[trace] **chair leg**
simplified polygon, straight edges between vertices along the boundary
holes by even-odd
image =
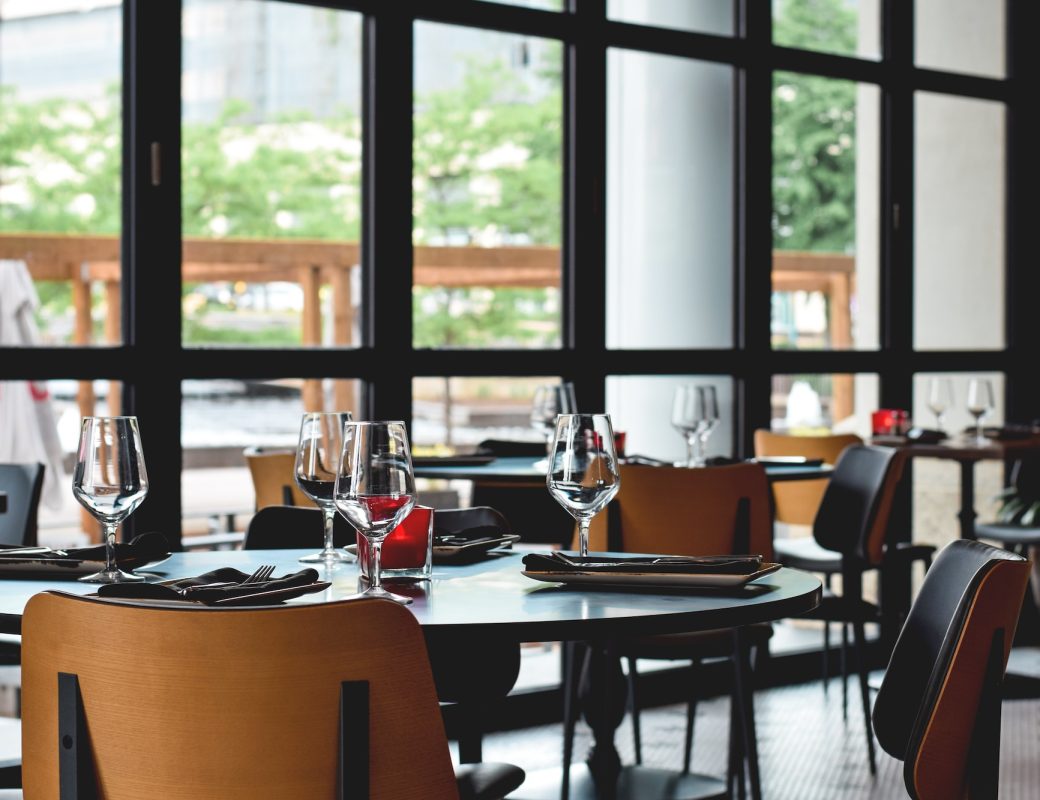
[[[740,628],[734,630],[734,674],[735,678],[734,695],[738,702],[741,718],[741,729],[750,785],[751,800],[761,800],[761,792],[754,713],[752,677],[750,669],[750,648],[743,632]]]
[[[698,698],[697,693],[697,680],[699,669],[699,662],[695,659],[691,665],[690,695],[688,700],[685,737],[683,773],[689,773],[691,766],[694,730]]]
[[[569,775],[573,754],[573,742],[578,713],[578,686],[585,659],[586,651],[580,642],[564,642],[562,651],[563,663],[563,691],[564,695],[563,724],[563,797],[566,797],[569,787]]]
[[[637,659],[630,656],[627,660],[628,668],[628,675],[629,697],[633,731],[635,762],[638,766],[642,764],[640,709],[638,694],[638,682]]]
[[[735,689],[731,696],[729,727],[729,752],[727,776],[727,790],[731,799],[746,800],[746,791],[744,765],[744,751],[741,737],[739,733],[741,725],[738,710],[737,694]]]
[[[823,630],[822,674],[823,687],[825,695],[829,693],[829,663],[830,637],[830,623],[825,620]]]
[[[876,774],[876,763],[874,739],[872,732],[867,667],[866,669],[866,644],[864,626],[862,621],[853,622],[854,642],[854,650],[859,678],[861,701],[863,710],[870,771],[872,776]]]
[[[848,715],[848,687],[847,683],[848,679],[847,660],[848,638],[848,626],[845,622],[841,622],[841,644],[840,661],[842,692],[842,703],[843,721],[847,723]]]

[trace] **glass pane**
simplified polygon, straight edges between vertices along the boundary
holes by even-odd
[[[357,346],[358,338],[361,134],[360,129],[360,14],[256,0],[186,0],[184,8],[182,159],[183,163],[183,340],[186,345],[285,346],[314,345]]]
[[[38,523],[38,544],[56,547],[77,546],[101,539],[96,522],[74,498],[71,490],[73,466],[78,446],[82,416],[121,414],[122,384],[116,381],[99,381],[50,380],[46,381],[0,381],[0,463],[41,463],[45,465],[44,482],[39,508]]]
[[[773,199],[772,344],[775,349],[872,349],[879,345],[879,90],[876,86],[797,73],[777,73],[774,79],[773,106]]]
[[[878,59],[880,51],[881,0],[773,0],[773,40],[778,45],[872,59]]]
[[[615,348],[725,348],[733,345],[733,109],[734,71],[730,67],[679,58],[612,49],[608,54],[607,193],[607,344]]]
[[[561,382],[559,377],[430,377],[413,379],[413,417],[411,434],[415,451],[420,455],[449,454],[456,452],[472,452],[483,439],[490,439],[535,442],[545,442],[543,430],[532,426],[530,418],[535,390],[538,385]]]
[[[867,440],[871,434],[871,414],[879,407],[879,382],[876,374],[795,374],[791,375],[774,375],[772,380],[771,417],[771,430],[796,435],[807,435],[837,433],[853,433]]]
[[[529,348],[560,346],[560,257],[562,126],[562,48],[559,42],[498,32],[418,22],[415,41],[414,192],[414,342],[417,347],[476,348],[486,347]]]
[[[256,494],[244,454],[247,449],[293,452],[297,444],[302,413],[306,410],[348,410],[359,419],[360,380],[312,380],[290,379],[266,381],[228,380],[189,380],[183,382],[181,443],[183,450],[182,492],[183,506],[182,533],[187,536],[243,531],[256,506]]]
[[[922,350],[1003,348],[1005,342],[1005,107],[1000,103],[925,93],[916,95],[915,142],[914,347]]]
[[[554,11],[559,11],[563,10],[563,0],[485,0],[489,2],[496,2],[504,4],[522,6],[532,8]]]
[[[1000,78],[1006,76],[1006,5],[1004,0],[981,2],[977,0],[915,0],[915,58],[918,66]]]
[[[957,513],[961,506],[960,483],[960,467],[957,462],[944,459],[916,458],[911,461],[913,473],[913,541],[941,547],[960,536],[960,525]],[[995,397],[996,411],[984,421],[984,425],[1002,425],[1004,421],[1005,376],[1001,373],[921,373],[914,376],[914,422],[925,427],[935,427],[935,417],[928,406],[930,380],[934,377],[948,378],[952,382],[953,398],[952,409],[945,414],[945,429],[950,432],[964,431],[972,425],[974,419],[967,410],[967,386],[972,377],[990,379]],[[974,507],[981,521],[994,520],[997,508],[995,498],[1004,485],[1004,466],[1000,460],[981,460],[974,465],[975,486]]]
[[[0,284],[2,293],[22,292],[19,304],[27,326],[0,332],[1,343],[52,346],[120,343],[122,339],[119,310],[121,191],[121,99],[122,3],[64,3],[60,14],[49,4],[0,0]]]
[[[728,36],[734,35],[735,17],[732,0],[608,0],[607,12],[610,19],[631,23]]]
[[[635,454],[672,461],[680,461],[686,458],[685,438],[671,425],[672,404],[676,387],[683,384],[710,385],[715,386],[719,406],[720,422],[707,441],[706,456],[733,456],[734,419],[735,415],[733,380],[730,376],[710,375],[675,375],[659,376],[639,375],[635,376],[608,376],[606,383],[606,409],[611,415],[615,431],[625,432],[625,452],[630,455]]]

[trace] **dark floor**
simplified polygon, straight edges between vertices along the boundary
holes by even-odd
[[[840,685],[834,680],[826,696],[819,682],[757,692],[756,713],[764,798],[770,800],[886,800],[905,797],[901,764],[879,751],[877,778],[871,778],[867,765],[862,713],[850,681],[849,722],[842,721]],[[1010,700],[1004,702],[1003,713],[1000,799],[1005,800],[1037,800],[1040,796],[1040,700]],[[529,771],[560,765],[561,755],[561,727],[556,725],[488,736],[485,741],[484,760],[509,761]],[[645,765],[681,769],[685,716],[684,705],[649,710],[643,714],[643,755]],[[725,777],[728,699],[720,698],[700,703],[697,716],[693,760],[695,771]],[[626,717],[615,738],[624,764],[634,763],[630,720]],[[590,741],[587,727],[580,725],[575,752],[583,755]]]

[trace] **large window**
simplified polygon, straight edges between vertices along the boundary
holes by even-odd
[[[178,519],[197,518],[214,498],[248,509],[240,447],[287,445],[303,409],[339,407],[373,418],[404,418],[426,452],[464,451],[484,438],[538,438],[526,419],[530,391],[549,376],[574,382],[581,407],[614,412],[635,450],[663,458],[681,457],[681,443],[662,417],[676,382],[691,380],[717,385],[724,419],[712,442],[716,455],[749,455],[754,428],[862,430],[877,405],[920,410],[921,377],[935,373],[1000,375],[1003,419],[1032,419],[1040,403],[1023,357],[1035,293],[1021,232],[1028,229],[1020,169],[1027,152],[1025,95],[1012,90],[1032,52],[1019,19],[1026,1],[882,3],[878,0],[777,0],[767,3],[526,0],[411,4],[274,0],[186,0],[176,4],[110,0],[0,0],[0,277],[30,280],[28,342],[0,326],[0,384],[49,380],[59,423],[105,406],[139,415],[153,483],[132,524],[178,534]],[[8,357],[7,347],[39,347],[36,359]]]

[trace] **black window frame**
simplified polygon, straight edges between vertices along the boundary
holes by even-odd
[[[127,531],[161,529],[179,543],[181,511],[181,381],[195,379],[341,378],[362,380],[361,414],[411,421],[414,376],[528,376],[556,374],[575,383],[584,408],[603,408],[607,376],[688,374],[728,375],[734,379],[734,452],[750,455],[752,431],[769,425],[772,375],[796,373],[877,373],[882,406],[911,408],[914,373],[996,371],[1006,374],[1005,415],[1012,420],[1040,416],[1040,392],[1027,372],[1035,334],[1031,299],[1040,291],[1040,275],[1026,263],[1023,239],[1036,167],[1036,127],[1025,107],[1038,56],[1025,40],[1038,14],[1027,0],[1007,0],[1007,75],[999,80],[921,68],[913,62],[913,2],[882,0],[882,54],[877,61],[774,45],[771,33],[771,4],[762,0],[734,0],[736,36],[727,37],[608,20],[605,0],[568,0],[563,11],[546,11],[480,0],[323,0],[280,0],[363,14],[362,341],[358,348],[328,349],[186,348],[181,343],[180,268],[181,234],[180,181],[181,3],[124,0],[123,129],[123,344],[109,347],[0,349],[0,379],[111,379],[123,381],[125,412],[139,415],[151,479],[149,498],[131,519]],[[425,350],[412,344],[412,128],[414,23],[417,19],[556,39],[564,43],[563,142],[562,339],[560,348],[543,350]],[[610,47],[733,65],[736,72],[734,276],[734,347],[724,349],[608,349],[606,345],[606,66]],[[770,346],[772,108],[773,74],[780,69],[875,84],[881,89],[880,230],[880,346],[871,351],[779,351]],[[1006,105],[1006,346],[998,350],[915,351],[913,347],[913,175],[914,93],[921,90],[997,101]],[[152,158],[160,159],[158,185]]]

